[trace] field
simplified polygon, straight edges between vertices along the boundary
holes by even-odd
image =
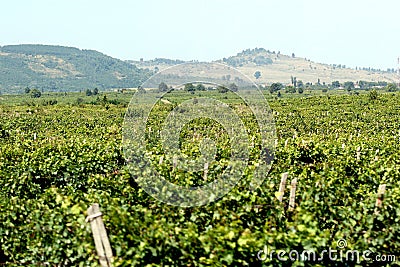
[[[145,170],[129,171],[124,157],[122,139],[122,127],[126,110],[133,93],[108,93],[87,97],[82,93],[52,94],[33,99],[23,96],[0,95],[0,262],[10,266],[98,266],[90,225],[85,221],[87,208],[93,203],[99,203],[114,254],[113,266],[355,266],[356,261],[331,260],[326,253],[321,259],[292,261],[286,256],[286,261],[279,260],[276,254],[263,260],[258,259],[258,255],[266,255],[266,251],[314,251],[320,254],[323,250],[360,251],[360,266],[390,266],[392,262],[373,262],[377,255],[400,256],[400,127],[400,94],[379,92],[376,100],[368,92],[357,95],[325,94],[306,94],[299,97],[273,97],[265,91],[275,118],[278,140],[272,167],[261,187],[252,192],[247,189],[254,165],[250,164],[246,168],[244,177],[233,190],[218,201],[205,206],[185,208],[166,205],[149,196],[135,181]],[[220,161],[210,167],[209,179],[215,177],[224,165],[230,150],[229,139],[215,124],[209,123],[202,133],[215,138]],[[194,185],[202,182],[202,172],[191,175],[173,169],[166,159],[158,168],[169,180],[177,184]],[[159,103],[149,125],[155,133],[166,113],[187,98],[176,91],[167,97],[169,104]],[[193,137],[193,130],[203,121],[194,121],[182,134],[182,148],[189,156],[197,156],[199,149],[199,140]],[[193,96],[208,96],[227,102],[233,109],[239,109],[241,104],[233,95],[213,92],[196,92]],[[155,166],[159,162],[162,151],[156,136],[148,134],[149,148]],[[294,178],[298,178],[294,211],[288,209],[290,181]],[[287,172],[289,176],[282,203],[277,200],[281,174]],[[381,208],[376,207],[377,192],[380,184],[387,184]],[[244,117],[252,135],[257,141],[257,133],[245,108]],[[370,250],[369,261],[361,257],[362,251]],[[255,144],[250,159],[257,160]],[[346,241],[346,246],[338,245],[339,240]]]

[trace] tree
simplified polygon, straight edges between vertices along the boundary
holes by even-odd
[[[31,89],[28,87],[25,88],[25,93],[28,94],[30,93]]]
[[[238,87],[235,83],[231,83],[231,85],[230,83],[228,87],[231,91],[236,92],[237,92],[239,88]]]
[[[388,92],[396,92],[398,89],[396,84],[395,83],[391,83],[387,85],[386,88]]]
[[[296,89],[297,85],[297,78],[292,76],[291,77],[291,83]]]
[[[280,83],[274,83],[272,84],[271,84],[270,88],[270,92],[273,93],[282,89],[283,87],[284,86]]]
[[[299,88],[303,88],[304,86],[303,82],[300,80],[298,81],[297,82],[297,87]]]
[[[103,105],[104,105],[108,103],[108,100],[107,95],[104,95],[102,101]]]
[[[185,83],[184,90],[190,92],[194,92],[195,90],[195,86],[191,83],[187,83],[186,85]]]
[[[168,87],[166,83],[162,82],[161,82],[158,87],[159,91],[162,92],[166,92],[168,91]]]
[[[93,94],[91,90],[89,89],[87,89],[86,92],[86,96],[91,96]]]
[[[298,88],[298,93],[301,94],[304,92],[304,89],[301,87]]]
[[[338,81],[333,81],[332,83],[332,87],[335,88],[339,88],[340,86],[340,82]]]
[[[137,91],[138,93],[142,94],[146,93],[145,89],[141,86],[138,86]]]
[[[295,58],[295,54],[293,52],[292,54],[292,58]]]
[[[96,88],[98,87],[94,88],[93,93],[93,95],[97,95],[99,92],[98,88]]]
[[[35,88],[35,89],[30,90],[31,97],[34,98],[39,98],[41,97],[41,93],[40,90],[39,90]]]
[[[201,84],[197,84],[195,88],[196,91],[205,91],[206,89],[206,88],[203,84],[199,83]]]
[[[220,85],[217,87],[218,92],[221,93],[227,93],[229,90],[227,87]]]
[[[254,76],[257,80],[258,79],[261,77],[261,72],[260,71],[256,71],[254,74]]]
[[[350,91],[355,88],[354,83],[355,82],[349,81],[348,81],[344,83],[345,90],[346,88],[349,92]]]
[[[292,86],[287,86],[285,89],[286,92],[289,93],[295,93],[296,92],[296,88],[295,88]]]

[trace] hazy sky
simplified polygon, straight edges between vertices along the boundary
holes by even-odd
[[[343,64],[354,67],[397,68],[397,58],[400,54],[400,0],[273,0],[202,0],[144,0],[140,1],[130,0],[123,1],[115,0],[68,0],[4,0],[0,6],[0,45],[28,43],[53,44],[71,46],[87,49],[94,49],[119,59],[152,59],[158,57],[188,60],[192,59],[205,60],[219,59],[233,55],[247,48],[263,47],[272,50],[307,58],[317,62]]]

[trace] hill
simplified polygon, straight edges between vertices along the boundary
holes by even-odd
[[[330,84],[334,81],[344,82],[348,81],[387,82],[397,82],[397,75],[394,69],[384,71],[370,68],[352,69],[340,64],[326,64],[318,63],[306,58],[297,57],[293,54],[289,56],[274,51],[270,51],[263,48],[256,48],[244,50],[236,55],[214,61],[228,65],[236,68],[244,74],[254,79],[254,73],[258,71],[262,74],[256,81],[260,84],[270,84],[274,82],[280,82],[286,84],[291,83],[291,77],[296,77],[297,81],[301,80],[305,83],[317,83],[317,82]],[[130,61],[140,68],[149,68],[153,70],[161,70],[174,65],[175,61],[171,61],[164,59],[157,59],[148,61]],[[224,73],[215,73],[215,76],[219,78]],[[200,68],[197,72],[201,73]]]
[[[5,93],[11,93],[22,92],[25,87],[36,88],[45,91],[76,91],[91,88],[108,89],[113,88],[136,87],[142,83],[151,73],[147,70],[142,68],[140,69],[134,65],[124,61],[116,59],[93,50],[81,50],[77,48],[60,46],[40,45],[9,45],[0,47],[0,92]]]
[[[115,88],[130,88],[138,86],[154,73],[171,66],[186,62],[181,60],[160,58],[146,61],[125,61],[111,57],[94,50],[83,50],[71,47],[44,45],[9,45],[0,47],[0,93],[22,93],[26,87],[39,89],[43,91],[75,91],[97,88],[103,90],[107,90]],[[286,84],[291,83],[292,77],[296,77],[297,81],[309,82],[314,84],[318,82],[330,84],[334,81],[344,82],[348,81],[387,82],[396,82],[398,79],[394,69],[385,71],[372,69],[353,69],[340,65],[318,63],[305,58],[297,57],[293,54],[289,56],[262,48],[244,50],[233,56],[213,61],[225,64],[236,68],[244,74],[254,79],[254,74],[258,71],[261,75],[256,81],[260,84],[270,84],[277,81]],[[200,66],[198,69],[190,69],[188,75],[194,79],[224,79],[224,72],[215,71],[214,77],[201,77],[202,70]],[[226,77],[227,81],[234,81],[234,77]]]

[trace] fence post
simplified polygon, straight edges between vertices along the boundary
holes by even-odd
[[[378,193],[376,201],[376,206],[377,208],[381,208],[386,188],[386,184],[382,184],[380,185],[379,186]]]
[[[204,173],[203,177],[204,181],[207,181],[208,171],[209,167],[209,163],[207,161],[204,165],[204,166],[203,170],[204,168]]]
[[[296,190],[297,178],[294,178],[291,182],[291,188],[289,202],[289,211],[293,211],[295,207],[295,194]]]
[[[99,259],[100,265],[103,267],[111,267],[112,258],[113,256],[112,251],[103,222],[102,218],[102,214],[99,208],[99,204],[95,203],[90,207],[89,207],[87,211],[88,215],[85,222],[90,222],[96,249]]]
[[[173,160],[172,158],[173,164],[173,170],[175,170],[177,166],[178,160],[176,156],[173,156]]]
[[[279,193],[278,195],[278,199],[281,203],[282,201],[284,192],[286,184],[287,176],[288,178],[288,173],[286,172],[281,174],[281,180],[278,193]]]

